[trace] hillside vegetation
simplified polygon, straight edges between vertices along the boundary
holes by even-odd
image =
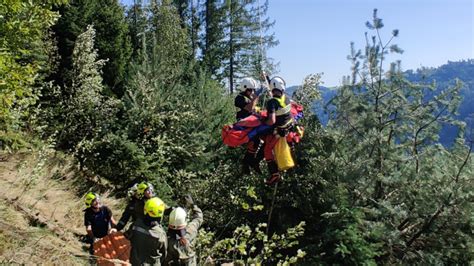
[[[267,32],[273,23],[264,16],[268,2],[250,1],[204,1],[204,5],[194,6],[194,1],[154,1],[146,6],[137,1],[137,5],[126,9],[114,0],[107,1],[106,8],[101,1],[34,1],[8,0],[0,3],[0,144],[2,149],[1,176],[1,213],[5,220],[0,223],[0,262],[19,263],[86,263],[78,236],[83,234],[81,212],[84,194],[91,189],[105,195],[107,202],[118,215],[127,189],[136,182],[148,181],[154,184],[158,196],[171,206],[178,204],[183,195],[189,193],[204,212],[204,223],[199,235],[197,250],[200,264],[207,260],[222,263],[275,265],[302,264],[308,265],[397,264],[469,264],[474,258],[473,226],[474,176],[472,127],[458,120],[457,111],[461,102],[462,83],[456,82],[438,90],[435,84],[406,80],[399,63],[384,62],[388,53],[401,53],[402,49],[395,44],[399,31],[386,32],[376,9],[367,24],[367,44],[351,44],[351,71],[332,101],[327,124],[324,128],[310,106],[321,97],[319,74],[310,74],[293,94],[293,99],[305,107],[305,115],[300,124],[305,127],[305,136],[295,150],[296,167],[282,175],[284,180],[275,187],[266,186],[263,181],[267,174],[242,176],[240,168],[243,148],[232,149],[221,144],[221,126],[234,122],[233,85],[242,76],[259,77],[262,69],[272,72],[271,59],[264,58],[266,49],[278,42]],[[459,127],[458,134],[449,149],[439,144],[440,130],[445,124]],[[119,200],[108,198],[108,192]]]
[[[80,241],[84,234],[83,221],[83,206],[81,198],[88,184],[100,188],[101,186],[92,180],[88,181],[79,172],[69,158],[46,147],[39,150],[31,150],[18,152],[14,155],[2,154],[2,160],[0,164],[0,214],[2,218],[0,225],[0,264],[65,264],[70,265],[87,264],[88,260],[87,246]],[[117,210],[122,207],[117,200],[109,199],[104,187],[104,199],[106,204]]]

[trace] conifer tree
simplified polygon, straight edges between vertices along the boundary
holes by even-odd
[[[192,53],[192,59],[196,56],[199,45],[199,33],[201,26],[201,21],[199,15],[200,4],[200,0],[173,0],[176,7],[182,23],[182,27],[187,29],[189,38],[190,45]]]
[[[374,9],[373,19],[365,24],[373,35],[366,33],[365,49],[357,51],[352,43],[352,52],[348,58],[352,61],[352,74],[333,101],[336,107],[330,128],[337,129],[338,133],[334,134],[339,156],[338,177],[349,190],[349,203],[354,211],[359,210],[364,211],[356,214],[374,233],[364,239],[372,242],[372,258],[366,258],[374,261],[379,257],[390,263],[400,260],[404,263],[440,263],[446,258],[434,256],[446,242],[452,246],[465,245],[464,241],[442,239],[438,235],[444,235],[441,231],[448,230],[463,235],[466,231],[450,223],[444,213],[459,210],[452,219],[465,221],[466,212],[470,212],[469,208],[461,210],[457,208],[470,196],[460,191],[458,187],[473,187],[468,184],[469,167],[465,167],[471,151],[462,143],[454,154],[438,144],[440,128],[442,124],[459,124],[454,118],[460,100],[459,91],[462,86],[458,83],[434,95],[430,94],[435,88],[433,84],[411,83],[403,76],[400,62],[391,63],[385,71],[385,61],[388,54],[403,52],[398,46],[392,43],[399,32],[394,30],[388,40],[384,41],[382,31],[383,23]],[[450,260],[462,263],[463,259],[461,254],[453,252]],[[339,246],[339,251],[348,254],[354,252],[349,245]],[[464,154],[457,160],[452,159],[455,153]],[[392,243],[385,246],[376,243]]]
[[[126,17],[128,25],[130,38],[131,40],[132,54],[131,58],[137,60],[143,60],[144,50],[145,48],[144,43],[146,43],[146,34],[148,22],[147,17],[147,8],[143,6],[142,0],[134,0],[133,5],[128,8]]]
[[[230,92],[233,92],[235,80],[244,76],[250,76],[259,77],[261,72],[262,68],[266,68],[267,72],[274,70],[270,60],[266,58],[266,50],[271,47],[275,46],[278,42],[274,39],[274,34],[268,34],[267,31],[274,25],[265,16],[268,6],[268,0],[259,6],[259,1],[251,0],[253,1],[227,0],[226,6],[228,14],[228,19],[226,27],[227,37],[227,54],[225,59],[224,72],[228,79]]]
[[[204,65],[212,76],[216,77],[219,81],[223,79],[221,70],[225,53],[225,44],[224,40],[225,36],[224,30],[225,14],[225,6],[221,4],[221,1],[213,0],[206,0],[204,4],[204,9],[203,13],[205,29],[205,33],[202,42],[202,52],[203,56],[202,60]]]
[[[86,143],[95,138],[107,133],[115,119],[117,101],[112,98],[108,98],[103,95],[104,91],[104,85],[102,84],[101,69],[107,61],[98,59],[98,52],[94,47],[95,31],[93,26],[88,26],[86,31],[78,36],[76,42],[72,55],[73,63],[72,73],[73,73],[72,85],[67,88],[69,97],[61,104],[64,109],[63,114],[65,122],[58,138],[59,143],[76,151],[86,148]]]
[[[54,28],[59,47],[58,51],[61,58],[59,69],[53,79],[55,79],[58,85],[70,85],[71,80],[72,58],[71,58],[75,40],[79,34],[86,30],[87,25],[91,24],[95,26],[97,34],[96,46],[98,50],[100,59],[108,60],[103,70],[103,74],[104,82],[107,86],[109,90],[119,97],[123,96],[123,83],[126,73],[126,67],[129,61],[131,54],[131,48],[130,39],[128,35],[128,26],[125,20],[124,9],[117,0],[94,1],[88,0],[72,0],[70,5],[60,8],[61,18]]]
[[[151,66],[156,74],[158,76],[163,80],[173,80],[183,73],[183,69],[190,57],[190,49],[187,32],[185,28],[180,27],[181,23],[176,7],[171,2],[171,0],[161,2],[161,4],[156,3],[151,6],[151,22],[150,37],[151,41],[150,50],[150,54]]]
[[[274,68],[271,59],[266,58],[266,53],[267,49],[277,44],[273,34],[267,33],[274,24],[265,16],[268,6],[268,0],[261,5],[257,0],[246,1],[236,0],[227,0],[222,4],[218,1],[209,0],[205,2],[205,10],[204,14],[205,28],[205,33],[203,49],[203,61],[206,66],[213,75],[221,79],[225,79],[231,93],[233,92],[235,85],[235,80],[243,76],[250,76],[259,77],[262,69],[272,72]]]

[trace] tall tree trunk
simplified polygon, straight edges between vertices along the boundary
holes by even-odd
[[[230,94],[233,94],[233,86],[234,64],[234,50],[233,43],[234,45],[233,34],[234,34],[233,29],[234,25],[233,24],[232,2],[232,0],[230,2],[229,9],[230,17],[229,32],[230,36],[229,40],[230,58],[230,62],[229,60],[230,65],[229,72],[229,78]]]

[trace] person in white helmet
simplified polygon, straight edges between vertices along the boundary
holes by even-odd
[[[195,205],[190,195],[184,197],[186,208],[190,209],[192,208],[191,220],[188,224],[186,220],[187,216],[186,210],[180,207],[174,208],[169,216],[168,231],[168,243],[167,256],[165,261],[165,265],[182,265],[193,266],[197,264],[195,248],[198,231],[203,222],[203,215],[201,209]]]
[[[235,107],[240,109],[236,115],[236,119],[239,120],[247,117],[251,115],[255,112],[256,104],[259,98],[256,92],[258,85],[257,81],[251,77],[247,77],[241,80],[239,87],[241,92],[235,97],[234,103]]]
[[[234,101],[235,106],[240,109],[236,115],[236,119],[239,120],[243,119],[255,113],[257,113],[259,108],[256,105],[259,98],[259,93],[263,91],[262,89],[256,90],[259,86],[258,82],[254,79],[250,77],[247,77],[241,80],[240,87],[240,93],[236,97]],[[248,142],[247,146],[247,150],[242,161],[242,175],[250,174],[250,168],[254,169],[255,172],[261,174],[259,163],[263,157],[263,153],[257,153],[260,144],[260,140],[261,139],[257,138]]]
[[[275,129],[265,137],[264,157],[267,163],[269,171],[271,175],[266,181],[269,186],[280,181],[281,177],[273,154],[273,149],[278,140],[277,134],[284,138],[288,133],[288,129],[292,126],[293,122],[291,114],[291,100],[288,96],[284,94],[286,87],[285,81],[280,77],[273,77],[269,83],[273,98],[267,102],[267,118],[264,122],[268,125],[271,126]]]

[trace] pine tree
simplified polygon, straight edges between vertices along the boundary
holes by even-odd
[[[57,73],[52,77],[58,85],[62,86],[71,84],[72,54],[75,41],[78,35],[86,29],[87,25],[91,24],[95,26],[97,33],[96,47],[98,48],[100,59],[108,60],[103,70],[103,74],[104,82],[107,86],[109,90],[119,97],[123,96],[123,83],[126,73],[126,67],[130,59],[131,53],[131,48],[130,39],[128,35],[128,27],[124,15],[124,9],[120,4],[118,0],[94,1],[88,0],[73,0],[69,5],[60,9],[61,17],[54,29],[57,38],[61,60]]]
[[[266,51],[277,44],[274,34],[267,34],[273,25],[269,19],[265,17],[268,7],[268,0],[261,5],[257,0],[248,1],[234,0],[227,0],[223,2],[214,0],[206,0],[204,4],[203,19],[205,26],[205,32],[202,43],[202,57],[203,63],[207,68],[210,73],[221,81],[225,81],[229,85],[229,89],[232,94],[234,88],[235,80],[244,76],[250,76],[259,77],[262,71],[274,72],[274,65],[271,59],[266,57]]]
[[[382,35],[383,23],[374,9],[373,19],[366,24],[373,35],[366,34],[366,44],[363,50],[356,50],[352,43],[352,52],[348,58],[352,61],[352,74],[333,101],[336,107],[330,129],[334,130],[334,137],[337,144],[336,158],[339,179],[349,190],[349,203],[353,210],[364,210],[358,216],[373,233],[363,238],[372,242],[373,257],[367,259],[393,263],[399,260],[403,263],[437,263],[446,262],[445,258],[434,255],[447,243],[452,246],[463,245],[464,241],[443,239],[438,236],[445,230],[463,235],[466,231],[449,222],[446,213],[458,210],[452,218],[464,221],[469,208],[459,209],[468,195],[461,191],[458,187],[471,187],[468,183],[469,167],[465,167],[471,152],[464,144],[458,147],[461,160],[452,159],[455,155],[438,144],[439,132],[442,124],[460,124],[453,118],[460,101],[459,91],[462,86],[458,83],[434,95],[430,92],[435,90],[434,84],[410,83],[402,74],[400,61],[393,63],[385,70],[385,61],[389,53],[402,53],[401,49],[391,42],[398,36],[398,30],[394,30],[388,41],[384,41]],[[459,253],[453,252],[451,259],[459,264],[464,262]],[[338,248],[341,252],[355,254],[347,244]],[[381,243],[391,243],[387,247]]]
[[[223,28],[224,28],[225,16],[225,6],[221,4],[221,1],[215,0],[205,0],[203,15],[205,27],[205,33],[202,42],[202,57],[203,64],[211,75],[219,80],[223,80],[221,70],[225,53],[225,44],[224,40],[225,36]]]
[[[146,46],[147,39],[146,39],[148,23],[148,8],[143,5],[143,1],[139,0],[134,0],[134,4],[128,8],[126,17],[128,25],[131,42],[132,50],[132,55],[131,57],[132,61],[142,61],[146,60]]]
[[[229,88],[231,93],[233,93],[235,80],[244,76],[250,76],[259,77],[263,62],[270,63],[270,60],[265,59],[265,50],[277,44],[273,35],[265,35],[267,30],[273,26],[264,16],[268,6],[268,0],[261,6],[258,5],[258,1],[227,0],[225,6],[226,17],[228,18],[225,25],[226,39],[226,46],[227,52],[224,60],[225,64],[223,70],[224,74],[228,79]]]
[[[199,44],[199,32],[201,27],[201,23],[199,15],[200,0],[173,0],[174,4],[177,8],[178,13],[181,19],[182,27],[187,29],[189,38],[190,45],[192,53],[192,58],[195,58]]]
[[[86,31],[78,36],[76,42],[72,56],[73,69],[72,67],[73,78],[71,87],[67,87],[69,97],[62,103],[64,120],[65,122],[58,138],[59,145],[67,148],[71,148],[77,152],[87,148],[87,142],[108,132],[108,128],[114,123],[116,110],[117,101],[104,96],[104,86],[102,82],[101,69],[107,61],[98,59],[98,52],[94,47],[95,31],[93,26],[88,26]]]
[[[183,69],[190,57],[190,47],[188,41],[188,37],[186,29],[181,27],[181,22],[176,7],[169,1],[164,1],[160,4],[156,3],[151,6],[151,27],[149,32],[151,43],[149,51],[151,63],[154,72],[163,80],[173,80],[183,73]]]

